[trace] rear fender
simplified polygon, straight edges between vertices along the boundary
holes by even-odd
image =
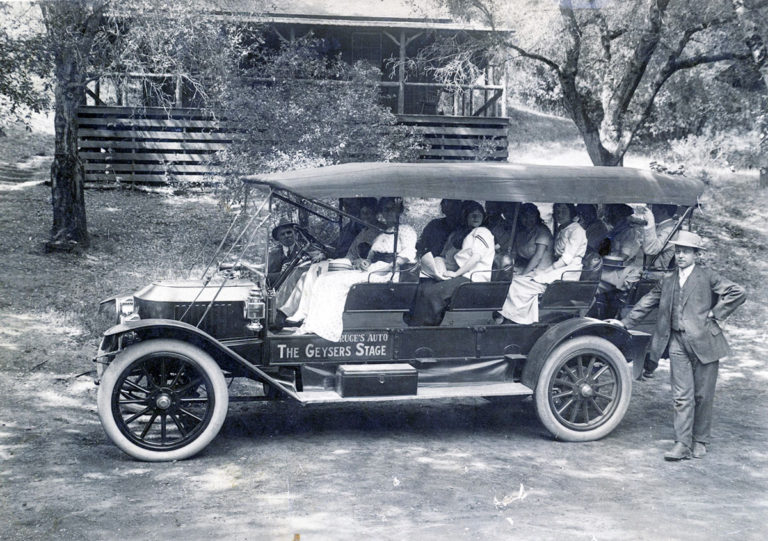
[[[138,338],[142,340],[157,338],[168,338],[177,339],[195,345],[210,354],[221,368],[236,374],[246,374],[268,383],[277,389],[298,400],[298,396],[295,391],[271,376],[223,344],[212,336],[192,325],[177,320],[159,319],[146,319],[129,321],[113,326],[104,333],[96,361],[106,358],[110,361],[119,350],[120,338],[129,333],[135,333]]]
[[[574,337],[589,335],[597,336],[606,339],[617,347],[630,362],[635,355],[632,336],[628,331],[622,328],[597,319],[581,317],[568,319],[552,326],[538,339],[529,352],[522,374],[522,383],[535,390],[539,375],[544,364],[556,347],[565,341]]]

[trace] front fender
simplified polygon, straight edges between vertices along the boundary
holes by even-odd
[[[157,338],[172,338],[196,345],[211,355],[222,368],[235,372],[244,372],[254,376],[263,381],[267,382],[295,399],[300,399],[294,390],[289,388],[250,362],[209,334],[192,325],[177,320],[159,319],[143,319],[123,322],[110,328],[104,333],[102,342],[96,359],[113,356],[117,351],[120,336],[133,332],[142,340]]]
[[[622,328],[597,319],[582,317],[565,320],[550,327],[535,343],[528,354],[526,363],[523,369],[522,378],[522,383],[535,390],[539,375],[544,364],[556,347],[568,339],[579,336],[592,335],[606,339],[618,347],[628,360],[637,360],[634,345],[633,334]]]
[[[133,331],[136,332],[146,329],[155,328],[176,329],[180,329],[205,338],[216,343],[216,339],[193,325],[178,320],[160,319],[137,319],[128,321],[115,325],[104,332],[104,337],[114,336]]]

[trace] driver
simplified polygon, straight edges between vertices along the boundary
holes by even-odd
[[[400,223],[400,217],[404,211],[404,206],[401,198],[385,197],[379,200],[379,213],[386,230],[374,239],[367,258],[354,261],[353,269],[321,274],[312,282],[306,281],[296,310],[291,313],[287,322],[298,323],[304,321],[297,334],[315,333],[328,341],[339,341],[343,330],[343,313],[347,295],[352,285],[363,282],[385,282],[399,279],[398,267],[415,261],[417,234],[411,225]]]
[[[294,229],[296,225],[294,222],[283,220],[271,231],[271,236],[279,245],[270,250],[267,279],[268,283],[271,287],[279,277],[289,262],[295,257],[298,252],[299,248],[296,242],[296,237]]]
[[[276,296],[277,313],[271,329],[276,332],[284,327],[298,326],[303,316],[298,319],[293,317],[289,320],[288,315],[294,315],[301,310],[301,304],[305,291],[312,291],[315,282],[319,277],[327,272],[359,268],[361,261],[367,258],[371,245],[379,234],[379,229],[364,224],[373,224],[379,227],[383,227],[382,223],[377,220],[377,212],[378,201],[374,198],[359,198],[359,218],[363,221],[362,228],[350,243],[344,256],[324,261],[324,254],[316,251],[309,253],[312,264],[299,270],[295,280],[285,282]]]

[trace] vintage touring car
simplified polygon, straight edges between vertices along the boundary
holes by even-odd
[[[231,400],[292,400],[304,405],[333,402],[395,401],[474,397],[532,396],[537,415],[554,437],[568,441],[591,441],[606,436],[621,422],[630,401],[633,372],[640,373],[650,336],[645,331],[630,331],[586,315],[595,300],[599,274],[587,268],[577,280],[553,282],[539,298],[541,321],[531,325],[497,324],[492,315],[502,307],[510,279],[464,283],[454,293],[441,326],[408,326],[403,319],[419,286],[417,274],[400,273],[399,280],[354,284],[348,294],[344,310],[344,330],[339,342],[273,328],[277,296],[293,282],[286,279],[310,252],[328,247],[302,227],[296,228],[302,251],[282,271],[278,279],[268,283],[261,267],[247,264],[230,250],[228,261],[217,262],[200,280],[153,283],[136,293],[105,300],[105,306],[114,305],[117,324],[105,332],[97,355],[98,413],[106,433],[121,450],[140,460],[155,461],[185,459],[202,450],[219,432]],[[244,178],[246,182],[266,190],[266,199],[239,237],[241,246],[270,216],[273,201],[298,205],[311,215],[345,214],[328,201],[351,197],[449,198],[512,202],[665,203],[687,207],[684,217],[689,217],[704,186],[696,180],[625,168],[541,166],[474,162],[470,163],[357,163]],[[643,280],[624,303],[632,303],[652,282]]]

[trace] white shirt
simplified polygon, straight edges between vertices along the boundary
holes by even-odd
[[[475,254],[480,254],[480,258],[473,267],[464,272],[464,276],[475,282],[485,282],[490,281],[492,268],[495,252],[495,247],[494,238],[490,230],[484,227],[477,227],[470,232],[463,240],[462,249],[455,254],[455,258],[456,264],[460,267]]]
[[[682,288],[687,280],[692,271],[696,264],[692,264],[687,267],[683,269],[678,269],[679,282],[679,286]]]
[[[404,224],[400,224],[399,229],[397,250],[398,248],[397,256],[411,262],[415,261],[416,257],[416,251],[415,247],[417,239],[417,235],[414,229],[410,225]],[[371,254],[375,252],[392,254],[394,250],[394,228],[390,228],[387,233],[380,233],[373,241],[370,250]]]
[[[554,242],[554,256],[560,259],[565,266],[581,266],[583,257],[587,248],[587,240],[586,233],[583,227],[576,222],[572,222],[557,233]]]

